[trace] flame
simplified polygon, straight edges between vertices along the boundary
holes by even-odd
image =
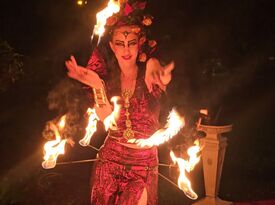
[[[208,116],[208,110],[206,109],[200,109],[199,113],[205,116]],[[198,127],[201,125],[202,121],[202,116],[198,119],[197,126]]]
[[[112,113],[104,119],[105,130],[107,131],[109,129],[113,130],[117,130],[116,118],[117,118],[119,113],[120,107],[120,105],[118,105],[118,101],[119,97],[115,96],[111,98],[111,103],[112,101],[114,105],[114,109]]]
[[[86,129],[86,133],[83,139],[82,138],[79,142],[80,145],[85,146],[89,145],[90,143],[91,138],[96,131],[97,129],[97,121],[99,120],[96,114],[95,109],[88,108],[87,112],[89,117],[88,125],[87,125]]]
[[[189,160],[185,160],[181,158],[176,157],[173,151],[170,151],[170,156],[174,163],[178,165],[180,173],[178,180],[178,185],[180,189],[184,192],[187,197],[194,200],[198,198],[198,196],[192,189],[190,180],[188,179],[186,175],[186,171],[189,172],[191,172],[194,168],[196,164],[200,161],[200,157],[198,156],[197,155],[201,148],[197,139],[194,143],[195,145],[191,147],[187,150],[187,154],[189,155]]]
[[[151,147],[152,146],[159,145],[167,141],[177,134],[182,128],[185,124],[184,118],[179,115],[173,108],[168,117],[167,124],[166,122],[165,128],[157,130],[152,136],[146,139],[141,139],[135,140],[137,139],[131,139],[127,141],[130,143],[137,143],[137,145],[143,147],[147,146]]]
[[[51,141],[46,142],[44,146],[44,153],[45,151],[44,157],[43,157],[45,161],[42,162],[42,167],[46,169],[49,169],[55,167],[57,158],[60,154],[64,154],[65,152],[65,146],[67,139],[61,140],[60,132],[65,126],[66,119],[66,115],[65,115],[63,116],[62,116],[57,124],[59,125],[56,125],[53,123],[50,124],[51,129],[53,130],[55,135],[56,139]]]
[[[65,127],[66,123],[66,115],[63,115],[60,119],[58,123],[58,127],[60,131],[61,130]]]
[[[203,114],[207,116],[208,114],[208,110],[206,109],[200,109],[199,113],[200,112],[202,114]]]
[[[77,5],[82,6],[83,5],[83,1],[82,0],[78,0],[77,3]]]
[[[106,23],[106,21],[109,17],[118,12],[119,12],[120,8],[120,6],[119,1],[109,0],[107,7],[105,8],[101,11],[96,14],[97,23],[94,27],[93,35],[95,34],[99,36],[99,39],[102,36],[105,31],[105,29],[104,27]]]

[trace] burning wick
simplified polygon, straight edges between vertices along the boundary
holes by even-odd
[[[193,191],[190,180],[188,179],[186,175],[186,171],[189,172],[191,172],[194,168],[196,164],[200,161],[200,157],[198,156],[197,155],[201,148],[199,145],[199,141],[197,139],[194,143],[195,145],[191,147],[187,150],[187,154],[189,155],[189,160],[185,160],[181,158],[176,157],[172,150],[170,153],[170,156],[174,163],[178,165],[180,173],[179,177],[178,178],[178,185],[181,190],[185,193],[185,195],[191,199],[196,200],[198,197],[198,195]]]
[[[94,27],[93,33],[91,39],[93,40],[94,35],[98,35],[99,37],[97,44],[99,44],[101,36],[103,35],[105,31],[105,27],[106,21],[108,18],[114,14],[119,12],[120,8],[120,6],[119,1],[110,0],[108,3],[107,7],[102,10],[96,14],[97,23],[96,24]]]
[[[201,125],[202,121],[203,116],[204,117],[207,117],[208,115],[208,110],[206,109],[200,109],[199,113],[202,115],[200,116],[198,122],[197,123],[197,127]]]
[[[55,167],[57,158],[60,154],[64,154],[65,152],[65,145],[67,141],[66,139],[62,140],[61,141],[61,136],[59,131],[61,131],[65,126],[66,115],[65,115],[63,116],[62,116],[58,123],[58,126],[53,123],[50,124],[51,129],[54,131],[56,139],[45,143],[44,148],[44,153],[45,151],[44,157],[43,157],[45,161],[42,162],[42,167],[45,169],[49,169]]]
[[[139,146],[143,147],[147,146],[151,147],[153,146],[162,144],[167,141],[174,137],[184,126],[185,124],[184,118],[179,115],[173,108],[168,117],[167,123],[164,128],[157,130],[152,136],[147,139],[131,139],[127,141],[130,143],[135,143]]]
[[[96,125],[97,127],[97,121],[99,120],[96,114],[95,109],[88,108],[87,113],[89,117],[88,125],[87,125],[86,129],[86,133],[83,139],[80,140],[79,143],[81,146],[88,146],[90,143],[90,141],[94,133],[95,133],[97,129]]]
[[[199,112],[204,115],[207,116],[208,114],[208,110],[206,109],[200,109],[200,111]]]

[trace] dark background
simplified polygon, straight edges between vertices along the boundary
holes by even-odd
[[[274,94],[275,54],[275,17],[274,10],[275,2],[271,0],[208,1],[204,0],[150,0],[147,9],[155,16],[152,31],[166,60],[174,59],[176,67],[173,73],[173,81],[169,88],[170,98],[174,105],[186,110],[194,110],[207,107],[215,117],[219,108],[218,124],[234,124],[233,131],[227,135],[228,143],[219,195],[221,198],[233,201],[251,201],[267,199],[275,199],[275,185],[274,172],[275,166],[274,113],[273,109],[275,98]],[[88,163],[71,165],[60,165],[50,170],[41,169],[43,139],[42,132],[46,122],[56,117],[57,112],[48,110],[47,94],[67,75],[64,62],[72,53],[83,66],[89,57],[90,37],[95,20],[95,14],[106,5],[106,1],[100,0],[89,1],[84,7],[79,7],[74,0],[68,1],[10,1],[2,0],[0,4],[0,40],[8,42],[15,52],[23,55],[22,71],[17,80],[0,82],[6,84],[0,94],[0,143],[1,165],[0,204],[89,204],[89,177],[92,164]],[[187,199],[183,193],[160,178],[159,187],[159,204],[192,204],[191,200]],[[58,161],[66,161],[93,158],[96,154],[93,150],[76,145],[73,149],[67,146],[65,155],[60,157]],[[200,163],[190,176],[195,190],[201,199],[204,195],[202,168]],[[167,145],[161,145],[160,150],[161,162],[170,163],[165,154]],[[168,170],[160,167],[160,171],[168,176]],[[95,140],[95,144],[99,146],[99,142]]]

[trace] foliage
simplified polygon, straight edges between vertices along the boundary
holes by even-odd
[[[6,41],[0,41],[0,93],[5,91],[9,89],[8,88],[22,77],[24,73],[23,70],[23,55],[20,54],[14,51],[14,47],[13,49]]]

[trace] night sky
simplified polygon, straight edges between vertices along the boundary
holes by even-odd
[[[173,75],[173,81],[168,88],[171,103],[190,115],[200,108],[208,108],[215,117],[220,109],[217,124],[233,124],[233,130],[228,136],[228,148],[226,154],[220,192],[221,198],[234,201],[248,201],[268,199],[275,199],[275,150],[274,113],[275,98],[274,94],[275,58],[275,0],[237,0],[233,1],[217,0],[151,0],[148,4],[148,10],[155,17],[151,32],[157,39],[162,57],[166,63],[173,59],[176,65]],[[6,41],[15,51],[23,56],[23,74],[17,81],[8,84],[0,94],[0,154],[4,157],[1,171],[0,204],[56,204],[58,199],[51,186],[65,198],[69,195],[68,200],[61,200],[59,204],[87,204],[89,196],[89,173],[92,165],[57,168],[53,170],[42,170],[40,164],[42,160],[42,146],[45,141],[41,136],[46,122],[57,116],[58,111],[49,110],[47,97],[50,91],[55,89],[57,84],[67,76],[64,62],[71,54],[75,55],[80,65],[85,65],[90,54],[90,38],[95,20],[95,13],[106,6],[106,0],[88,0],[88,4],[82,7],[77,6],[76,1],[47,1],[43,0],[29,1],[12,1],[2,0],[0,4],[0,42]],[[172,188],[169,196],[165,195],[167,184],[162,181],[159,196],[163,204],[191,204],[182,193]],[[60,159],[66,161],[91,158],[96,154],[92,151],[75,148],[77,152],[69,149],[67,157]],[[201,177],[201,165],[193,176],[199,196],[203,197],[204,192]],[[76,178],[75,172],[81,172],[83,176]],[[32,197],[31,191],[35,191],[38,197]],[[165,145],[160,148],[165,154]],[[68,185],[74,187],[65,189]],[[70,180],[65,182],[64,177]]]

